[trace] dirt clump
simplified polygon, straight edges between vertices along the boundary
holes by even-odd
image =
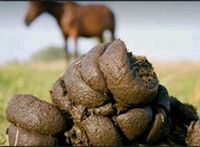
[[[9,133],[10,144],[13,144],[13,137],[17,129],[24,130],[24,134],[34,139],[35,135],[40,146],[40,135],[45,137],[44,145],[48,143],[56,145],[59,144],[77,146],[115,146],[122,145],[143,146],[154,145],[158,146],[189,145],[200,145],[198,138],[199,129],[198,116],[195,108],[191,105],[180,102],[177,98],[170,96],[165,86],[160,84],[152,65],[145,56],[138,56],[134,55],[128,51],[123,41],[118,39],[112,42],[100,44],[92,48],[89,52],[73,61],[62,76],[57,79],[50,90],[50,95],[53,105],[36,99],[34,96],[26,95],[21,95],[15,96],[9,103],[7,109],[7,118],[15,127],[11,125]],[[27,144],[34,145],[31,141],[23,140],[21,145]]]

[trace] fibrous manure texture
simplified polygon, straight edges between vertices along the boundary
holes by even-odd
[[[192,122],[189,127],[188,130],[186,139],[186,143],[191,146],[199,146],[200,142],[200,136],[199,138],[200,134],[200,121],[195,121],[197,122],[193,121]]]

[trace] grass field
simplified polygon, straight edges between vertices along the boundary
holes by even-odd
[[[5,118],[5,110],[8,102],[11,97],[15,94],[24,94],[22,93],[32,94],[40,98],[50,102],[49,90],[51,89],[52,85],[58,77],[62,75],[66,69],[66,64],[62,61],[58,61],[50,63],[40,62],[20,64],[16,64],[12,63],[13,64],[0,65],[0,145],[8,145],[5,133],[6,129],[9,125]],[[152,62],[159,79],[160,83],[167,87],[169,94],[177,97],[183,102],[188,102],[195,105],[200,113],[200,63],[185,62],[173,63],[157,63]]]

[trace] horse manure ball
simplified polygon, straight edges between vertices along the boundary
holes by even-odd
[[[70,108],[70,103],[69,98],[68,98],[66,89],[65,84],[63,78],[64,77],[61,77],[57,79],[53,85],[52,90],[51,88],[50,93],[51,99],[54,104],[55,105],[61,109],[62,110],[68,111]]]
[[[132,109],[125,113],[121,114],[116,117],[116,120],[118,124],[122,131],[129,140],[131,140],[135,139],[141,135],[148,127],[148,126],[152,120],[153,115],[150,107],[145,107],[147,108],[136,108]]]
[[[162,108],[159,108],[158,111],[158,113],[156,114],[154,119],[152,123],[148,134],[146,140],[147,143],[153,143],[160,139],[161,138],[165,128],[167,121],[167,116],[165,112]]]
[[[8,121],[20,127],[29,131],[33,131],[46,135],[56,135],[63,131],[68,127],[68,123],[67,119],[58,108],[51,104],[41,100],[32,95],[25,95],[20,94],[22,95],[17,95],[13,96],[8,104],[6,111],[6,117]]]
[[[99,57],[103,54],[107,47],[110,43],[102,43],[104,44],[100,44],[91,49],[83,58],[81,64],[81,69],[82,77],[87,84],[93,89],[100,92],[104,92],[108,91],[106,81],[104,76],[99,66]]]
[[[12,124],[11,124],[8,129],[8,133],[9,143],[10,146],[53,146],[58,145],[58,139],[55,137],[47,135],[42,135],[38,133],[31,131],[26,131],[26,130],[16,126]]]
[[[152,67],[152,66],[145,57],[134,56],[130,53],[128,53],[125,45],[123,41],[119,40],[115,40],[108,46],[104,52],[99,58],[99,62],[100,68],[102,71],[105,77],[107,84],[108,89],[110,90],[114,97],[114,99],[122,105],[126,106],[127,105],[135,106],[148,104],[150,102],[155,98],[158,90],[158,83],[159,83],[156,75]]]
[[[110,119],[106,117],[96,116],[91,116],[89,117],[83,121],[83,128],[84,128],[89,140],[89,145],[99,146],[104,145],[109,146],[122,145],[122,139],[119,133],[113,123]]]

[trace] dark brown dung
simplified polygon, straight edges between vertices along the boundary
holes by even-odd
[[[65,117],[58,108],[51,104],[41,100],[32,95],[24,95],[20,94],[22,95],[14,95],[8,104],[6,111],[6,117],[8,121],[24,129],[37,132],[41,134],[52,135],[56,135],[61,132],[65,130],[68,126],[67,120]]]
[[[12,124],[11,124],[9,128],[8,127],[8,131],[9,145],[12,146],[54,146],[58,144],[58,141],[56,137],[54,137],[47,135],[42,135],[38,133],[30,131],[27,131],[23,129]]]

